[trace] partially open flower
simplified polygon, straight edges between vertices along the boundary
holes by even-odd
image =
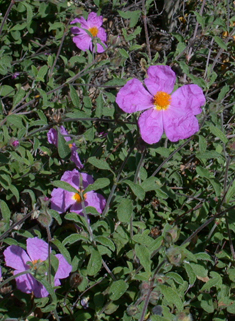
[[[60,188],[53,189],[51,196],[52,196],[51,201],[51,208],[59,213],[65,213],[68,209],[72,212],[79,213],[77,214],[83,215],[82,202],[84,202],[84,206],[91,206],[95,208],[99,213],[102,213],[106,203],[105,199],[102,195],[97,193],[93,191],[90,191],[84,194],[84,190],[85,190],[87,186],[93,183],[93,177],[85,173],[80,173],[75,169],[72,171],[66,171],[61,178],[61,180],[68,183],[77,190],[77,193],[70,192]]]
[[[34,238],[28,238],[26,242],[27,244],[27,254],[21,247],[14,245],[9,246],[4,252],[4,254],[6,265],[15,269],[14,274],[15,275],[21,272],[29,270],[30,268],[34,270],[40,270],[40,273],[46,273],[44,267],[42,267],[44,261],[48,260],[48,244],[44,241],[36,237]],[[16,277],[16,284],[18,289],[25,293],[34,293],[35,297],[39,298],[48,296],[48,292],[45,287],[30,274],[29,273]],[[68,277],[72,269],[72,267],[65,259],[62,254],[58,254],[54,256],[56,256],[59,261],[59,265],[54,278],[54,285],[57,286],[61,284],[59,280]]]
[[[80,169],[83,168],[83,164],[82,164],[78,154],[77,152],[77,148],[75,143],[71,143],[73,144],[69,144],[69,146],[71,150],[71,156],[70,160],[74,162],[76,166]],[[48,142],[58,147],[58,133],[56,129],[52,128],[47,133]],[[71,141],[71,138],[70,138],[68,133],[64,127],[62,126],[61,125],[60,130],[61,135],[63,135],[65,139],[66,142]]]

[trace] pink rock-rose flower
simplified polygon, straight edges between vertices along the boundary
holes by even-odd
[[[71,143],[73,144],[69,144],[69,146],[71,149],[71,156],[70,160],[74,162],[76,166],[80,169],[83,168],[83,164],[82,164],[78,154],[77,152],[77,148],[75,143]],[[48,141],[51,144],[53,144],[58,147],[58,134],[56,129],[52,128],[48,131],[47,135]],[[71,141],[71,139],[68,135],[68,133],[64,127],[62,125],[60,128],[60,132],[64,137],[67,142],[70,141]]]
[[[76,189],[78,193],[69,192],[61,188],[57,188],[52,190],[51,197],[51,208],[61,214],[65,212],[70,208],[70,212],[74,212],[78,214],[83,215],[82,203],[82,199],[80,194],[82,193],[85,207],[90,206],[94,207],[99,213],[102,213],[106,203],[105,199],[102,195],[97,193],[93,191],[90,191],[84,194],[83,192],[86,188],[86,187],[94,182],[93,177],[85,173],[80,173],[75,169],[72,171],[66,171],[61,178],[61,181],[64,181],[68,183]]]
[[[91,33],[93,37],[95,37],[99,38],[104,46],[106,46],[105,44],[107,37],[106,33],[104,28],[101,27],[103,20],[102,16],[97,16],[97,14],[93,12],[92,12],[88,15],[88,19],[86,21],[83,17],[79,18],[75,18],[71,23],[71,24],[80,23],[81,27],[71,27],[71,32],[76,35],[73,37],[73,41],[78,48],[83,51],[90,50],[92,51],[93,46],[92,41],[92,37],[85,31],[87,30]],[[101,44],[97,43],[97,52],[100,53],[104,52],[105,50]]]
[[[31,262],[31,264],[35,270],[37,269],[40,264],[48,258],[48,244],[44,241],[36,237],[33,238],[28,238],[26,242],[27,244],[27,252],[20,247],[15,245],[12,245],[6,248],[4,252],[5,261],[6,265],[14,269],[15,269],[14,274],[15,275],[19,273],[31,269],[27,262]],[[30,274],[29,273],[16,277],[16,285],[18,289],[25,293],[34,293],[35,297],[39,298],[48,296],[48,292],[45,287]],[[72,267],[65,259],[62,254],[56,254],[56,256],[59,261],[59,265],[54,278],[54,285],[59,287],[60,283],[60,279],[67,278],[72,270]]]
[[[131,79],[126,84],[117,94],[116,102],[123,111],[130,113],[145,110],[139,118],[138,123],[140,130],[141,137],[146,143],[151,144],[157,143],[160,139],[164,131],[169,140],[173,142],[190,137],[199,130],[198,119],[194,116],[201,113],[201,108],[205,103],[205,97],[202,90],[198,85],[192,84],[182,86],[172,93],[176,79],[175,72],[168,66],[158,65],[149,67],[147,73],[148,76],[145,80],[146,89],[138,79]]]

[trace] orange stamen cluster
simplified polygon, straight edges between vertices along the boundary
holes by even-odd
[[[39,259],[37,260],[33,260],[32,263],[34,267],[32,268],[37,269],[36,265],[42,262],[43,261]]]
[[[164,110],[168,109],[169,106],[171,102],[171,96],[167,93],[162,91],[158,91],[160,92],[157,92],[153,99],[154,101],[155,109],[160,110]]]
[[[86,198],[86,194],[83,195],[83,199],[82,198],[80,194],[80,190],[77,191],[79,192],[75,194],[74,193],[73,198],[77,203],[81,203],[82,201],[83,200],[87,199]]]
[[[91,33],[93,37],[96,37],[98,33],[98,31],[99,31],[97,27],[92,27],[88,29],[90,33]]]

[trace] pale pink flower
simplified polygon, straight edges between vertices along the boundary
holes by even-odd
[[[79,23],[81,27],[71,27],[71,32],[76,35],[73,37],[73,41],[79,49],[83,51],[89,50],[93,51],[92,50],[93,47],[92,38],[86,31],[87,30],[91,33],[93,37],[95,37],[99,38],[104,46],[106,47],[105,43],[107,38],[107,36],[104,28],[101,27],[103,20],[102,16],[97,16],[97,14],[93,12],[91,12],[88,16],[87,20],[86,21],[83,17],[79,18],[75,18],[71,23],[72,24]],[[100,53],[104,52],[105,50],[101,44],[98,43],[96,44],[97,48],[97,52]]]
[[[85,173],[80,173],[75,169],[72,171],[65,171],[62,177],[61,176],[61,181],[67,182],[79,192],[75,193],[71,192],[65,190],[61,188],[56,188],[52,190],[51,197],[51,208],[61,214],[66,212],[69,208],[70,212],[74,212],[78,214],[83,215],[82,202],[84,199],[84,206],[91,206],[95,208],[101,214],[105,206],[106,202],[105,198],[100,194],[93,191],[89,191],[84,194],[86,187],[94,182],[92,176]],[[81,192],[83,196],[83,200],[82,201],[81,195],[80,196]]]
[[[37,270],[38,266],[48,259],[48,244],[44,241],[36,237],[33,238],[28,238],[26,242],[27,244],[27,252],[20,247],[21,246],[12,245],[6,248],[4,252],[5,261],[6,265],[14,269],[14,275],[18,274],[22,272],[30,269],[30,265],[26,264],[29,263],[32,265],[34,270]],[[20,276],[16,277],[16,285],[18,289],[25,293],[34,293],[35,297],[39,298],[48,296],[48,292],[44,286],[31,275],[32,274],[27,273]],[[60,283],[60,279],[67,278],[72,270],[72,266],[66,261],[62,254],[55,254],[59,262],[58,268],[55,274],[54,281],[54,285],[59,287]]]
[[[138,123],[142,139],[149,144],[157,143],[160,139],[164,131],[169,140],[173,142],[190,137],[199,130],[198,119],[194,116],[201,113],[201,108],[205,103],[205,97],[202,90],[198,85],[192,84],[182,86],[172,93],[176,79],[175,72],[168,66],[158,65],[149,67],[147,72],[148,76],[145,80],[146,89],[138,79],[131,79],[126,84],[117,94],[116,102],[123,111],[130,113],[145,110],[139,118]]]

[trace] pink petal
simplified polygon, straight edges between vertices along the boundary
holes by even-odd
[[[83,213],[82,204],[80,203],[76,202],[71,206],[70,211],[71,212],[73,212],[83,216],[83,215],[82,211]]]
[[[59,265],[57,271],[55,275],[55,280],[58,279],[62,279],[67,278],[72,270],[72,266],[68,263],[62,254],[57,254],[55,255],[59,261]]]
[[[47,243],[41,239],[37,238],[39,237],[36,237],[32,238],[28,238],[26,242],[27,244],[27,251],[31,259],[31,261],[38,260],[44,261],[47,260],[48,256],[48,243]]]
[[[75,18],[70,24],[80,23],[82,28],[87,29],[89,28],[89,25],[84,17],[80,17],[82,18]]]
[[[75,144],[73,144],[71,150],[71,161],[73,161],[78,168],[78,169],[82,169],[83,168],[83,164],[82,164],[80,159],[78,153],[76,152],[77,148]]]
[[[33,277],[33,276],[29,274],[25,274],[20,276],[15,279],[16,281],[16,285],[19,290],[25,293],[31,293],[33,291],[34,285],[36,281]],[[15,270],[14,273],[15,276],[17,274],[23,271],[20,270]]]
[[[100,27],[98,32],[97,36],[102,42],[106,42],[107,38],[107,36],[106,32],[104,28]]]
[[[57,146],[58,138],[57,130],[53,128],[52,128],[48,131],[47,136],[47,138],[49,143]]]
[[[20,247],[15,245],[10,245],[12,246],[7,247],[3,253],[5,258],[5,261],[6,265],[14,269],[16,269],[20,272],[27,270],[29,267],[26,263],[27,261],[31,261],[31,260],[25,251]]]
[[[52,209],[58,212],[59,214],[64,213],[65,213],[70,206],[76,201],[72,198],[74,194],[74,193],[66,191],[60,188],[56,188],[55,190],[54,188],[51,194],[51,209]]]
[[[91,175],[85,173],[81,173],[82,177],[82,185],[84,190],[88,185],[93,184],[94,181]]]
[[[61,178],[61,181],[64,181],[68,183],[76,189],[79,189],[80,183],[79,185],[80,177],[79,178],[80,174],[76,169],[75,169],[72,171],[65,171]]]
[[[103,17],[101,16],[97,16],[97,14],[93,12],[91,12],[88,16],[87,23],[89,27],[87,28],[95,27],[99,28],[103,23]]]
[[[100,194],[93,191],[89,191],[91,192],[86,193],[86,206],[91,206],[95,208],[99,213],[103,213],[102,212],[106,204],[106,200],[103,195]],[[88,212],[87,214],[89,214]]]
[[[166,135],[170,141],[175,142],[181,139],[185,139],[188,138],[193,135],[199,130],[199,126],[197,118],[191,114],[187,114],[180,112],[174,108],[170,108],[170,109],[164,112],[163,115],[164,129],[166,133]]]
[[[198,85],[192,84],[190,85],[185,85],[178,89],[173,93],[171,97],[172,97],[171,106],[175,107],[187,113],[194,115],[200,114],[202,110],[201,109],[200,107],[204,105],[206,101],[205,97],[202,90]]]
[[[36,282],[34,283],[33,290],[35,297],[39,298],[46,297],[49,295],[48,291],[46,289],[39,281],[35,280]]]
[[[137,79],[131,79],[122,87],[118,93],[116,98],[116,102],[119,106],[124,112],[132,113],[138,111],[144,110],[149,108],[153,106],[153,98],[144,88],[141,82]]]
[[[160,140],[163,133],[163,126],[162,115],[163,111],[158,111],[153,108],[141,114],[139,118],[138,123],[140,129],[140,133],[142,138],[146,143],[151,144],[157,143]]]
[[[71,139],[68,134],[68,133],[64,127],[65,126],[61,126],[60,128],[60,132],[61,134],[64,138],[66,142],[70,141]]]
[[[73,41],[78,48],[83,51],[85,51],[91,49],[92,49],[92,38],[84,31],[83,31],[78,35],[73,37]]]
[[[173,91],[175,82],[176,80],[176,76],[174,72],[169,66],[157,65],[158,66],[153,66],[149,67],[147,72],[148,76],[149,77],[145,79],[145,84],[150,93],[154,96],[158,91],[162,91],[167,93],[169,94]]]

